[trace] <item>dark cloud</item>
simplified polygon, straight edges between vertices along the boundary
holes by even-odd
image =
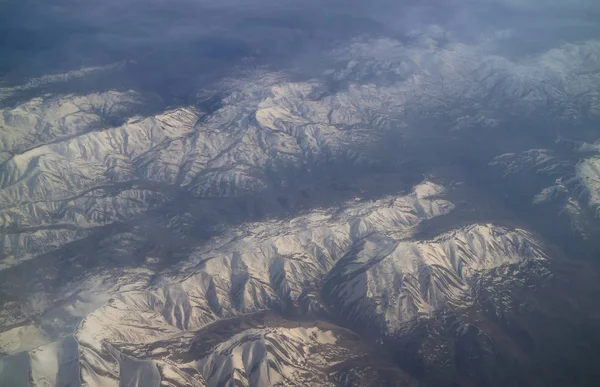
[[[372,27],[367,18],[352,19],[353,13],[336,11],[337,7],[318,7],[308,4],[302,7],[267,1],[251,1],[247,2],[227,1],[216,3],[204,1],[176,0],[83,2],[69,1],[31,1],[3,3],[0,19],[0,46],[3,52],[2,73],[15,77],[44,74],[50,71],[58,71],[134,58],[165,50],[165,56],[168,52],[184,48],[197,55],[217,57],[222,56],[237,57],[250,54],[258,49],[281,54],[285,49],[291,50],[307,40],[323,42],[314,38],[339,37],[345,34],[363,32]]]
[[[401,40],[418,33],[431,35],[433,25],[448,38],[470,41],[479,39],[481,35],[508,29],[515,32],[513,40],[505,40],[505,55],[524,55],[543,49],[561,40],[584,40],[600,32],[594,17],[599,7],[591,0],[582,1],[452,0],[447,1],[337,0],[323,1],[225,0],[221,1],[195,0],[111,0],[94,2],[70,0],[25,0],[0,2],[0,82],[7,84],[21,84],[30,78],[88,67],[108,65],[125,61],[128,65],[125,70],[106,79],[93,79],[76,85],[80,88],[130,88],[156,92],[167,97],[186,98],[206,79],[214,79],[229,73],[244,58],[251,58],[256,65],[267,65],[274,69],[294,69],[310,73],[330,48],[361,35],[386,36]]]

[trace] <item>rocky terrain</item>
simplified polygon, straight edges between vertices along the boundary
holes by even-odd
[[[320,71],[302,78],[294,68],[284,72],[243,59],[232,73],[199,86],[183,103],[173,104],[159,93],[123,88],[90,92],[60,91],[60,85],[107,73],[114,78],[137,69],[132,61],[33,78],[0,91],[0,386],[172,387],[179,386],[591,386],[600,380],[596,367],[600,342],[596,237],[600,231],[600,44],[596,39],[566,43],[526,56],[510,56],[502,50],[511,33],[489,34],[466,43],[433,28],[397,38],[364,35],[336,45],[323,55]]]

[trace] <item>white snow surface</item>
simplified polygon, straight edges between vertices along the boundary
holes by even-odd
[[[246,386],[293,385],[292,380],[304,380],[326,363],[314,349],[324,346],[335,347],[335,335],[307,327],[246,330],[222,342],[192,363],[174,363],[166,357],[169,343],[217,321],[286,305],[309,313],[329,307],[336,308],[351,322],[384,321],[386,332],[390,334],[416,319],[427,318],[441,308],[461,309],[470,305],[475,279],[498,267],[524,265],[532,260],[545,260],[540,244],[527,231],[488,224],[475,224],[450,231],[430,240],[413,240],[414,231],[426,220],[450,214],[454,205],[443,198],[444,186],[424,181],[405,194],[376,200],[353,200],[336,209],[315,210],[289,219],[247,223],[209,241],[176,267],[162,274],[152,276],[148,270],[106,274],[106,280],[99,274],[80,285],[76,303],[60,307],[61,313],[45,311],[47,316],[67,312],[80,319],[69,347],[45,338],[40,348],[18,336],[24,328],[0,334],[5,352],[29,351],[32,377],[38,385],[58,386],[58,375],[80,375],[72,382],[92,387],[133,386],[158,386],[162,374],[173,385],[219,385],[236,381]],[[117,347],[137,348],[150,345],[157,347],[142,360],[118,351]],[[326,287],[329,306],[323,305],[315,295]],[[72,373],[74,353],[77,354],[78,373]],[[134,364],[123,374],[123,362]]]
[[[564,123],[600,115],[599,72],[593,71],[600,58],[600,44],[596,41],[568,44],[515,61],[492,54],[484,44],[451,43],[440,47],[429,37],[410,47],[393,39],[360,39],[330,54],[343,64],[326,75],[347,86],[328,93],[325,80],[291,81],[282,74],[259,70],[217,85],[223,96],[216,111],[207,112],[186,105],[145,117],[126,115],[142,98],[136,92],[110,92],[81,95],[44,95],[0,110],[0,270],[87,236],[93,228],[131,219],[171,201],[179,189],[196,197],[226,197],[258,192],[269,187],[268,170],[309,164],[307,160],[344,155],[363,162],[375,157],[368,152],[389,128],[403,130],[405,117],[432,114],[448,115],[448,131],[477,127],[494,128],[502,123],[501,110],[525,117],[551,105]],[[519,267],[545,259],[540,243],[529,232],[490,223],[473,224],[448,231],[431,240],[414,240],[415,231],[430,219],[450,214],[455,206],[444,197],[444,187],[426,180],[409,192],[372,201],[358,200],[292,217],[243,224],[209,240],[176,266],[160,272],[143,269],[104,270],[66,285],[59,305],[44,296],[46,289],[33,289],[29,300],[1,315],[0,352],[8,355],[0,365],[19,364],[26,381],[41,386],[81,385],[103,387],[126,385],[216,385],[225,380],[238,380],[244,385],[288,384],[298,372],[312,372],[322,364],[312,349],[336,345],[335,335],[322,330],[287,328],[250,330],[229,338],[192,363],[182,364],[170,360],[160,343],[173,341],[217,321],[278,307],[296,308],[307,313],[335,307],[350,322],[381,321],[388,335],[417,319],[427,319],[440,309],[469,307],[477,279],[500,267]],[[506,167],[506,174],[519,173],[525,163],[541,173],[561,173],[566,166],[545,149],[533,149],[522,153],[502,155],[491,163]],[[599,164],[597,156],[588,156],[575,167],[576,178],[586,189],[591,207],[600,206]],[[135,359],[116,348],[158,345],[149,358]],[[127,234],[103,241],[127,250]],[[479,114],[451,109],[453,101],[462,101]],[[557,191],[552,188],[535,199],[541,203]],[[120,367],[125,361],[136,365],[124,376]],[[570,210],[579,211],[578,202],[569,200]],[[327,289],[327,305],[318,297]],[[198,96],[212,95],[210,90],[201,90]],[[41,78],[42,83],[61,79]],[[0,90],[7,95],[19,90]]]
[[[404,131],[407,117],[439,114],[453,131],[476,127],[496,127],[502,123],[502,112],[511,111],[513,116],[528,116],[551,105],[561,121],[570,122],[600,115],[599,73],[594,70],[600,56],[600,42],[591,40],[574,44],[566,44],[521,59],[510,60],[492,53],[493,42],[504,35],[496,33],[472,44],[449,42],[442,47],[436,42],[439,34],[423,31],[429,38],[417,39],[410,45],[388,38],[360,38],[329,53],[340,64],[326,73],[325,78],[297,82],[291,81],[283,74],[260,69],[244,73],[197,93],[200,99],[223,95],[218,109],[209,113],[185,106],[143,118],[126,114],[144,98],[134,92],[108,92],[83,95],[43,95],[0,110],[0,230],[7,231],[1,235],[0,268],[11,267],[35,255],[50,251],[89,235],[90,229],[132,218],[172,200],[172,190],[186,190],[197,196],[232,196],[266,189],[271,185],[267,172],[282,167],[294,168],[323,157],[351,156],[354,161],[369,163],[375,155],[369,151],[389,129]],[[327,84],[332,80],[348,86],[328,93]],[[456,100],[469,107],[469,112],[451,108]]]

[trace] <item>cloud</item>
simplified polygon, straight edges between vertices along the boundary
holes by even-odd
[[[10,86],[27,83],[29,79],[110,65],[114,63],[130,63],[121,73],[95,83],[88,82],[88,87],[131,88],[180,97],[194,93],[204,80],[221,76],[237,70],[239,63],[252,57],[252,63],[285,70],[290,68],[311,75],[320,72],[319,62],[324,54],[361,36],[385,37],[402,41],[427,40],[441,44],[445,41],[472,43],[503,33],[502,39],[492,37],[489,48],[500,55],[528,55],[546,50],[569,41],[582,41],[598,35],[600,29],[591,17],[599,8],[593,0],[552,1],[530,0],[431,0],[427,1],[357,0],[304,1],[246,0],[108,0],[100,2],[83,2],[68,0],[26,0],[0,3],[0,82]]]

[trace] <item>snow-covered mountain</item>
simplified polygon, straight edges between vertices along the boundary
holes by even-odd
[[[355,357],[366,356],[360,344],[344,342],[339,345],[337,335],[348,336],[342,328],[328,325],[323,329],[304,320],[328,317],[338,319],[348,328],[367,329],[381,337],[395,337],[421,321],[433,320],[440,312],[462,313],[476,305],[478,288],[484,279],[499,286],[520,272],[531,281],[551,275],[546,266],[546,256],[539,241],[527,231],[489,224],[474,224],[444,233],[431,240],[415,240],[411,237],[422,222],[452,213],[454,205],[441,197],[445,188],[427,181],[415,186],[409,194],[370,201],[352,201],[335,210],[323,209],[290,219],[245,224],[207,242],[174,268],[163,274],[138,269],[130,273],[96,273],[85,278],[69,295],[56,303],[40,305],[41,320],[1,333],[0,340],[5,354],[27,350],[28,357],[8,358],[4,363],[18,362],[41,386],[44,380],[54,380],[68,371],[86,386],[104,386],[131,385],[158,386],[161,380],[168,385],[279,385],[334,384],[337,367]],[[285,321],[273,327],[247,323],[246,317],[271,310],[302,317],[299,322]],[[231,318],[241,332],[235,335],[222,327]],[[509,290],[496,307],[503,308],[511,297]],[[104,275],[117,283],[108,285]]]
[[[221,84],[219,92],[224,95],[215,111],[206,112],[194,107],[183,107],[147,117],[123,117],[144,99],[132,92],[109,92],[84,96],[73,95],[42,97],[2,110],[0,132],[2,162],[0,180],[2,215],[4,266],[55,248],[88,235],[90,229],[128,219],[171,200],[176,190],[183,190],[197,197],[237,195],[264,190],[279,184],[277,171],[310,167],[315,161],[340,157],[364,164],[375,163],[372,151],[390,131],[407,126],[415,115],[435,116],[454,121],[455,129],[477,126],[495,127],[501,124],[507,109],[515,115],[535,114],[536,109],[551,109],[559,120],[576,119],[582,115],[597,117],[600,111],[594,85],[600,83],[591,69],[600,50],[595,41],[553,50],[521,63],[512,63],[483,53],[481,48],[457,45],[439,51],[426,42],[415,48],[384,40],[355,43],[337,56],[347,60],[347,68],[309,82],[289,82],[283,75],[258,73]],[[557,77],[569,86],[541,90],[533,89],[554,84]],[[331,81],[348,85],[336,92],[328,92]],[[464,106],[479,112],[475,117],[467,110],[455,107],[457,100]],[[589,161],[579,166],[585,175],[590,168]],[[380,66],[394,70],[392,80]],[[372,76],[366,79],[355,74],[358,70]]]
[[[552,231],[573,230],[591,244],[599,228],[600,164],[598,137],[588,126],[600,116],[600,46],[597,40],[569,43],[523,57],[503,56],[500,48],[511,33],[493,34],[466,44],[434,29],[412,32],[403,39],[360,36],[323,54],[324,70],[307,77],[242,62],[236,72],[201,87],[185,103],[174,105],[149,92],[128,90],[81,93],[46,93],[44,87],[80,79],[92,73],[128,71],[133,64],[123,63],[37,78],[23,85],[0,88],[0,386],[172,387],[177,386],[451,386],[552,385],[565,369],[581,376],[572,385],[586,385],[596,369],[581,359],[598,360],[592,348],[599,340],[595,264],[574,260],[572,246],[552,238]],[[541,227],[532,218],[538,210],[551,220]]]

